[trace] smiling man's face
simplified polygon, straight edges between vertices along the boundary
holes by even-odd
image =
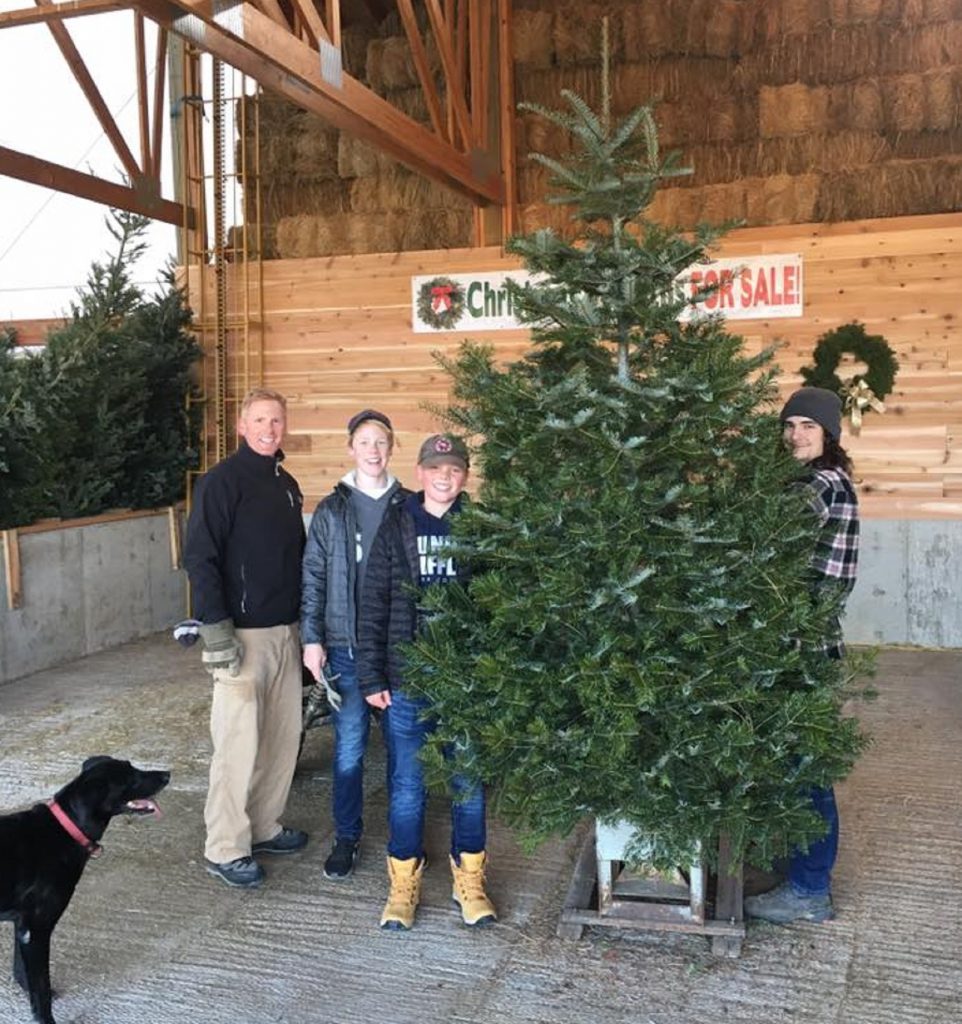
[[[279,402],[268,399],[253,401],[238,420],[238,432],[246,441],[248,445],[255,453],[266,456],[274,456],[280,447],[286,430],[286,413],[284,408]]]

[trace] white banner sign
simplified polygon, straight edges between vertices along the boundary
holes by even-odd
[[[803,311],[802,257],[796,253],[718,260],[692,266],[676,278],[675,285],[680,294],[691,297],[706,287],[717,286],[717,290],[700,303],[687,309],[680,319],[687,320],[699,314],[717,314],[731,320],[800,317]],[[466,332],[523,329],[525,325],[518,320],[505,283],[509,278],[521,286],[534,278],[527,271],[518,271],[412,277],[412,321],[415,332]]]
[[[519,271],[447,275],[432,277],[421,276],[412,278],[412,324],[416,332],[517,330],[526,327],[516,317],[505,283],[509,278],[521,286],[533,278],[527,271]]]
[[[802,258],[800,254],[780,254],[765,256],[715,260],[690,267],[676,279],[675,284],[682,289],[682,294],[692,297],[700,290],[710,286],[717,289],[703,301],[685,311],[679,319],[686,320],[700,314],[718,314],[727,319],[736,320],[799,317],[803,316],[803,287]]]

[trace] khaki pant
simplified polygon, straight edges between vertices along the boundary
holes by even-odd
[[[296,624],[257,629],[236,629],[244,652],[239,674],[232,678],[224,669],[215,672],[210,726],[213,748],[205,813],[207,836],[204,856],[210,861],[221,864],[251,854],[251,843],[270,839],[279,832],[296,764],[301,726],[302,684],[300,645]]]

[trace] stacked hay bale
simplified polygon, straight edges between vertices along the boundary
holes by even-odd
[[[248,225],[256,223],[258,195],[255,168],[259,170],[261,227],[264,258],[312,255],[315,242],[309,225],[303,224],[305,211],[323,211],[328,218],[344,213],[349,207],[349,188],[338,172],[339,133],[323,120],[270,93],[262,93],[256,102],[248,101],[244,104],[246,163],[247,172],[244,178],[244,210]],[[260,124],[255,135],[255,117]],[[255,139],[259,156],[254,155]]]
[[[962,205],[962,6],[949,0],[615,0],[593,3],[516,0],[514,46],[518,99],[558,108],[561,88],[572,89],[596,106],[600,103],[598,72],[601,17],[609,15],[613,48],[612,107],[620,115],[642,102],[654,102],[663,147],[679,149],[695,174],[658,194],[652,215],[687,228],[700,220],[741,220],[751,225],[845,220],[955,210]],[[543,169],[524,160],[529,151],[564,156],[568,144],[559,131],[527,113],[518,120],[519,191],[524,231],[548,224],[564,229],[567,213],[543,202],[550,186]]]
[[[411,171],[364,142],[336,130],[282,100],[263,93],[260,116],[261,158],[261,202],[265,256],[286,258],[469,246],[473,214],[470,202]],[[429,124],[429,115],[408,46],[395,13],[378,26],[356,26],[344,45],[345,69],[419,123]],[[427,47],[436,75],[441,65],[435,50]]]

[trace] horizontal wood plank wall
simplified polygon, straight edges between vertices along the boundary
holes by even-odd
[[[800,384],[798,370],[809,362],[819,335],[857,318],[897,350],[901,369],[885,415],[869,414],[859,438],[846,431],[845,444],[855,459],[865,515],[880,518],[944,518],[962,515],[962,334],[958,317],[962,284],[962,213],[826,225],[796,225],[747,229],[728,235],[718,256],[800,252],[804,256],[805,316],[797,319],[730,322],[752,351],[777,342],[783,394]],[[463,334],[415,334],[411,328],[410,279],[413,275],[498,270],[518,265],[496,248],[269,261],[264,264],[264,383],[287,394],[290,406],[289,466],[300,482],[310,508],[351,465],[345,447],[345,423],[354,412],[371,405],[392,417],[399,441],[393,468],[402,481],[412,484],[415,456],[422,437],[440,425],[425,403],[445,403],[450,382],[433,358],[433,352],[454,353]],[[474,340],[489,342],[503,359],[517,358],[529,343],[526,330],[473,335]],[[229,380],[240,381],[239,361],[230,360]]]

